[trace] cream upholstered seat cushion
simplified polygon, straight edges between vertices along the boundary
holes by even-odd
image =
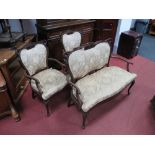
[[[81,34],[79,32],[75,32],[71,34],[64,34],[62,38],[63,44],[64,47],[66,52],[70,52],[71,51],[75,48],[79,47],[81,43]]]
[[[42,97],[45,101],[46,100],[50,97],[57,92],[61,90],[65,87],[67,83],[66,76],[64,74],[57,70],[51,68],[49,69],[44,70],[33,76],[35,78],[39,80],[41,87],[42,91],[43,91]],[[34,80],[31,80],[31,85],[34,90],[38,91],[36,84]]]
[[[124,88],[136,78],[136,74],[127,72],[127,71],[118,67],[112,66],[110,67],[106,67],[90,75],[88,75],[81,79],[76,82],[76,85],[80,90],[81,91],[80,98],[81,99],[83,103],[82,108],[83,111],[86,112],[96,105],[98,103],[111,97],[115,95],[119,92]],[[73,88],[73,93],[75,96],[75,91]]]
[[[108,43],[100,43],[98,44],[92,48],[87,50],[81,49],[74,52],[69,56],[69,66],[73,76],[76,80],[76,78],[80,78],[84,76],[88,73],[94,70],[102,68],[102,67],[108,63],[110,52],[110,47]]]
[[[34,45],[36,46],[30,49],[23,49],[20,53],[20,57],[22,61],[22,62],[28,71],[30,75],[32,75],[37,71],[45,68],[46,66],[47,68],[47,61],[46,63],[47,57],[47,51],[46,47],[42,44],[36,44],[38,45]]]

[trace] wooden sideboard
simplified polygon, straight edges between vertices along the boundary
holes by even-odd
[[[17,107],[17,104],[22,95],[23,95],[24,91],[28,85],[28,81],[25,75],[25,71],[22,67],[20,63],[19,58],[16,53],[15,50],[8,48],[2,48],[4,49],[0,49],[0,70],[6,82],[8,95],[10,98],[10,100],[14,106]],[[23,48],[33,41],[34,37],[34,35],[30,35],[32,36],[27,36],[24,42],[22,41],[17,43],[16,46],[17,49],[21,49]],[[3,105],[4,103],[4,108],[6,103],[8,104],[8,99],[4,93],[0,95],[0,101],[2,101],[1,106],[3,107],[2,103]],[[9,110],[9,107],[5,109],[6,111]]]
[[[112,39],[111,48],[112,50],[113,48],[115,39],[117,28],[118,23],[118,19],[97,19],[95,23],[94,36],[94,41],[102,40],[106,40],[106,39],[110,38]]]
[[[36,24],[38,35],[38,39],[41,40],[47,39],[50,40],[48,45],[49,47],[49,57],[52,57],[57,59],[61,61],[63,61],[63,56],[62,51],[63,47],[61,41],[61,37],[62,33],[68,30],[78,31],[82,32],[82,44],[84,44],[93,40],[93,38],[94,24],[95,20],[71,20],[68,19],[64,20],[37,20],[37,24]]]
[[[80,31],[82,34],[82,45],[92,41],[104,40],[108,38],[112,38],[112,47],[113,47],[115,36],[117,28],[118,20],[116,19],[96,19],[98,20],[82,19],[57,19],[54,20],[50,19],[38,19],[37,21],[36,28],[37,26],[38,39],[41,40],[48,39],[50,40],[49,47],[49,57],[52,57],[57,59],[61,61],[63,61],[63,57],[62,50],[63,49],[61,41],[61,34],[67,30]]]

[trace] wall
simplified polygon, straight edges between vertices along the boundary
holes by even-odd
[[[29,34],[33,33],[37,33],[36,26],[35,28],[36,20],[37,19],[23,19],[23,21],[24,31],[28,33]],[[11,27],[11,31],[21,31],[21,29],[20,24],[18,19],[9,19],[9,22]],[[1,32],[1,28],[0,30]]]

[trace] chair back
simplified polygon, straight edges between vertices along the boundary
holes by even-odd
[[[67,52],[73,51],[73,49],[79,47],[81,43],[81,34],[78,32],[69,32],[62,35],[62,43],[66,53]]]
[[[29,74],[29,75],[33,75],[34,74],[40,70],[42,70],[46,68],[47,68],[47,49],[44,44],[41,44],[39,43],[37,44],[33,47],[29,49],[30,48],[26,49],[26,48],[21,50],[19,55],[22,63]]]

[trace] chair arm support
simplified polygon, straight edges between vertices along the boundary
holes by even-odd
[[[117,55],[111,55],[111,58],[118,59],[123,61],[127,63],[127,71],[129,71],[129,65],[133,65],[133,63],[129,61],[125,58]]]
[[[34,80],[39,91],[39,94],[42,95],[43,93],[43,92],[41,88],[39,80],[31,76],[27,75],[26,76],[27,78],[31,80]]]
[[[49,61],[51,61],[55,62],[60,65],[63,72],[65,71],[66,67],[67,66],[58,60],[53,58],[48,58]]]
[[[77,90],[75,91],[79,94],[81,94],[80,90],[74,83],[69,80],[69,76],[66,76],[68,84],[69,84]]]
[[[67,81],[70,86],[75,88],[76,92],[76,97],[78,101],[78,103],[80,104],[80,108],[82,106],[82,102],[79,96],[81,93],[80,89],[73,83],[70,81],[68,75],[67,77]]]

